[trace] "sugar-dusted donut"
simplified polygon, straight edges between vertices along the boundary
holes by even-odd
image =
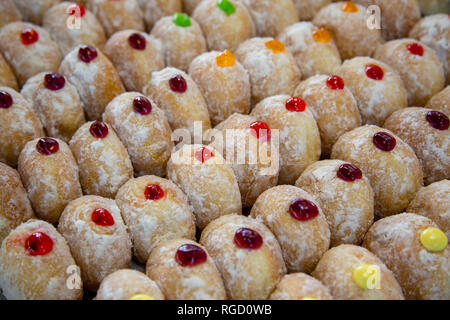
[[[92,195],[97,195],[110,198],[114,198],[119,188],[126,182],[133,177],[133,167],[127,151],[125,147],[111,126],[104,122],[97,121],[93,122],[88,122],[78,129],[72,138],[69,144],[72,151],[78,164],[80,172],[80,183],[85,194]]]
[[[148,31],[152,30],[155,23],[162,18],[168,16],[172,15],[178,12],[182,12],[182,0],[138,0],[138,2],[144,15],[144,20]]]
[[[22,16],[20,12],[16,6],[14,2],[14,0],[3,0],[0,4],[0,14],[2,18],[0,22],[0,28],[9,23],[21,20]]]
[[[157,284],[143,273],[135,270],[127,269],[122,269],[108,275],[101,283],[96,295],[95,300],[164,300],[164,296]]]
[[[160,176],[164,176],[166,172],[166,164],[170,157],[171,151],[174,145],[171,139],[171,131],[167,119],[162,110],[158,108],[156,104],[141,94],[136,92],[127,92],[113,99],[108,105],[103,115],[103,120],[112,126],[119,137],[127,149],[134,167],[135,172],[138,176],[148,174],[154,174]]]
[[[313,19],[315,15],[319,12],[321,8],[327,5],[333,1],[331,0],[293,0],[296,9],[298,14],[301,21],[309,21]]]
[[[349,88],[345,86],[346,83],[338,76],[316,75],[301,82],[294,92],[294,95],[305,101],[306,107],[310,110],[316,121],[320,132],[322,155],[325,157],[329,156],[333,145],[341,135],[361,125],[361,118],[356,100]]]
[[[122,219],[121,213],[114,200],[90,195],[72,201],[67,205],[62,214],[58,226],[58,230],[66,240],[70,248],[72,254],[78,266],[80,267],[84,288],[92,291],[97,290],[103,279],[108,275],[122,268],[127,268],[131,265],[132,251],[132,245],[125,225]]]
[[[369,179],[374,192],[375,208],[375,215],[378,217],[383,217],[400,213],[405,210],[419,188],[423,186],[423,175],[420,163],[412,148],[398,136],[386,129],[371,125],[367,125],[355,129],[342,135],[334,145],[332,151],[331,158],[347,161],[359,168],[365,175]]]
[[[278,35],[277,39],[283,43],[293,55],[297,65],[305,79],[317,74],[334,74],[341,63],[339,52],[331,35],[326,29],[317,27],[310,22],[299,22],[288,27]]]
[[[231,51],[227,50],[221,52],[212,51],[201,55],[195,58],[192,62],[189,68],[189,74],[198,86],[206,101],[212,124],[215,125],[228,118],[231,114],[236,113],[248,114],[251,106],[251,89],[249,76],[247,72]]]
[[[218,269],[221,273],[225,286],[228,298],[235,300],[250,300],[267,299],[286,272],[281,250],[276,238],[264,224],[252,218],[238,215],[227,215],[219,218],[210,223],[202,232],[200,243],[204,246],[216,263]]]
[[[269,300],[331,300],[333,299],[327,287],[323,285],[320,281],[304,273],[292,273],[284,276],[270,296]]]
[[[448,239],[432,220],[419,215],[406,213],[385,218],[375,222],[366,235],[363,246],[375,254],[392,270],[401,286],[407,299],[444,300],[450,299],[450,279],[449,275],[450,251],[448,244]]]
[[[405,87],[407,91],[409,106],[424,106],[429,99],[444,88],[445,83],[445,79],[443,66],[435,52],[430,48],[423,44],[413,39],[401,39],[387,42],[377,48],[374,54],[374,58],[386,63],[398,72],[403,81]]]
[[[396,111],[385,121],[384,128],[392,131],[410,146],[415,152],[421,163],[423,171],[424,181],[427,185],[434,182],[450,178],[450,121],[448,116],[441,112],[425,108],[411,107]]]
[[[83,295],[82,285],[79,272],[66,241],[51,224],[40,220],[30,219],[12,231],[3,242],[0,251],[0,286],[6,298],[12,300],[80,300]]]
[[[43,71],[52,72],[57,71],[61,61],[61,55],[57,44],[50,38],[50,34],[43,28],[29,23],[19,22],[13,22],[1,28],[0,33],[0,50],[15,74],[19,84],[21,86],[25,83],[27,79]]]
[[[70,2],[63,2],[56,5],[46,12],[43,19],[43,27],[49,32],[51,37],[58,45],[64,57],[76,46],[81,44],[90,45],[102,49],[106,42],[106,38],[105,33],[101,24],[95,15],[90,11],[86,9],[81,5]]]
[[[331,246],[335,246],[346,243],[358,245],[362,242],[364,235],[372,224],[374,219],[374,200],[373,191],[368,178],[362,174],[361,170],[352,164],[339,160],[322,160],[314,163],[307,168],[298,179],[295,184],[298,187],[303,189],[315,197],[327,220],[331,231]]]
[[[82,193],[79,181],[79,175],[77,163],[68,145],[61,140],[54,138],[40,138],[28,142],[23,149],[19,157],[18,164],[18,170],[32,204],[34,210],[38,218],[42,219],[57,225],[60,216],[65,207],[70,201],[80,197]]]
[[[118,73],[111,61],[99,50],[94,47],[86,45],[79,45],[67,54],[61,64],[59,71],[70,82],[77,88],[84,106],[88,120],[100,120],[103,112],[109,102],[114,98],[124,92],[124,88]]]
[[[252,92],[252,103],[255,104],[267,97],[282,94],[292,95],[300,80],[301,74],[292,55],[281,42],[272,38],[252,38],[242,43],[236,52],[236,56],[249,74]]]
[[[15,90],[19,90],[18,84],[14,74],[11,68],[6,61],[1,53],[0,54],[0,86],[3,87],[9,87]]]
[[[152,252],[146,264],[146,274],[158,284],[167,299],[172,300],[225,300],[226,298],[224,283],[212,257],[209,255],[204,247],[193,241],[186,239],[174,239],[169,241],[160,243]]]
[[[65,77],[57,73],[42,72],[28,79],[22,88],[21,93],[31,104],[33,109],[40,119],[46,131],[49,136],[59,138],[67,143],[78,128],[86,122],[82,103],[77,90],[70,82],[66,81]]]
[[[180,187],[187,196],[196,216],[196,221],[198,228],[203,229],[208,223],[221,216],[231,214],[242,214],[242,209],[241,196],[236,178],[231,165],[225,161],[221,154],[212,147],[195,144],[196,145],[185,145],[171,155],[168,165],[168,178]]]
[[[0,162],[0,244],[12,230],[22,223],[34,217],[33,211],[25,189],[17,171],[7,165]]]
[[[450,86],[445,86],[447,87],[432,97],[427,103],[425,107],[429,109],[437,110],[442,112],[446,114],[448,116],[450,116]]]
[[[0,161],[16,168],[19,155],[23,148],[27,142],[36,138],[44,136],[44,132],[43,127],[38,117],[33,110],[29,102],[21,95],[13,89],[5,87],[0,87]]]
[[[152,250],[159,244],[172,239],[178,238],[195,239],[195,219],[184,193],[174,183],[169,180],[154,176],[144,176],[130,180],[119,189],[116,198],[116,203],[120,209],[133,241],[135,257],[142,263],[146,262]]]
[[[62,1],[60,0],[13,0],[15,5],[20,12],[23,20],[28,21],[34,24],[41,24],[44,14],[52,7]]]
[[[295,272],[303,272],[308,273],[312,272],[323,254],[328,250],[330,243],[330,230],[325,216],[316,199],[311,195],[303,190],[294,186],[288,185],[280,185],[265,191],[259,196],[251,210],[251,216],[259,221],[263,222],[272,232],[279,242],[287,268],[290,273]]]
[[[160,40],[161,40],[163,48],[165,61],[166,65],[187,71],[192,60],[199,55],[207,51],[206,41],[199,25],[195,20],[184,14],[180,13],[177,13],[172,16],[164,17],[157,21],[150,34]]]
[[[328,287],[333,297],[339,300],[404,300],[402,289],[396,279],[393,272],[375,255],[366,249],[355,245],[344,244],[337,247],[332,248],[323,255],[316,268],[311,275]]]

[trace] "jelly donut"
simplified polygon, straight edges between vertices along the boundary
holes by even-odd
[[[374,219],[374,198],[373,191],[368,178],[362,174],[361,170],[352,164],[339,160],[324,160],[316,162],[308,167],[297,180],[295,185],[315,197],[327,220],[331,231],[331,246],[337,246],[341,244],[353,244],[358,245],[362,242],[364,235],[372,224]]]
[[[60,218],[58,226],[58,230],[67,241],[74,259],[81,270],[81,275],[84,287],[88,290],[92,291],[97,290],[103,279],[108,275],[122,268],[127,268],[131,265],[132,251],[132,245],[125,225],[122,219],[121,213],[114,200],[91,195],[79,198],[69,203],[64,210]]]
[[[166,65],[178,68],[184,71],[187,71],[192,60],[199,55],[207,51],[206,41],[199,25],[195,20],[184,14],[180,13],[177,13],[172,16],[164,17],[155,23],[155,25],[152,30],[151,35],[161,40],[164,53],[164,57]]]
[[[14,74],[11,68],[8,64],[0,52],[0,86],[3,87],[9,87],[15,90],[19,90],[18,84]]]
[[[409,30],[420,20],[421,14],[420,8],[416,0],[398,0],[394,1],[390,0],[356,0],[354,1],[366,7],[373,5],[379,6],[381,17],[381,30],[384,40],[390,40],[408,37]]]
[[[145,30],[143,13],[140,8],[137,0],[89,0],[87,3],[87,7],[95,14],[102,24],[106,33],[107,37],[109,37],[116,32],[129,29],[141,31]]]
[[[448,116],[450,116],[450,86],[447,86],[446,88],[435,95],[428,101],[425,107],[429,109],[437,110],[440,111],[444,113]]]
[[[144,20],[148,31],[152,30],[155,23],[162,18],[168,16],[175,14],[177,12],[182,12],[182,0],[138,0],[138,2],[144,15]]]
[[[0,4],[0,14],[2,18],[0,21],[0,28],[9,23],[22,20],[21,19],[21,14],[19,10],[17,8],[14,2],[14,0],[3,0]]]
[[[185,239],[174,239],[169,241],[162,243],[153,250],[146,264],[146,274],[158,284],[167,299],[172,300],[226,300],[226,294],[223,281],[214,261],[204,247],[193,241]]]
[[[13,89],[5,87],[0,87],[0,161],[16,168],[19,155],[26,143],[31,140],[45,135],[42,124],[29,103],[25,98]]]
[[[266,98],[257,104],[252,111],[251,115],[262,121],[266,122],[271,129],[276,129],[280,131],[280,169],[278,181],[279,184],[293,184],[306,167],[319,160],[321,152],[321,145],[319,129],[312,113],[301,98],[284,95],[278,95]]]
[[[301,72],[303,77],[308,78],[317,74],[334,74],[337,69],[340,65],[341,61],[339,53],[333,39],[327,29],[315,27],[311,22],[299,22],[288,27],[278,35],[277,39],[283,43],[293,55],[297,65]]]
[[[188,197],[189,202],[192,206],[196,217],[196,221],[198,228],[203,229],[209,223],[215,219],[223,215],[234,214],[242,214],[242,209],[241,196],[236,178],[231,165],[225,161],[220,153],[211,147],[195,144],[197,145],[185,145],[172,154],[167,166],[168,168],[168,178],[180,187]]]
[[[67,54],[61,64],[59,71],[70,82],[77,88],[84,106],[88,120],[100,120],[103,112],[108,103],[115,97],[124,92],[124,88],[119,75],[113,64],[104,54],[94,47],[86,45],[79,45]]]
[[[199,121],[205,131],[211,128],[210,120],[207,106],[199,88],[189,75],[179,69],[168,67],[160,71],[153,72],[151,80],[144,89],[144,94],[152,98],[159,107],[164,111],[172,130],[184,128],[189,130],[191,134],[194,132],[194,124]]]
[[[108,275],[101,283],[96,295],[95,300],[164,300],[164,296],[157,284],[143,273],[135,270],[127,269],[122,269]]]
[[[271,300],[331,300],[333,299],[327,287],[323,285],[320,281],[304,273],[292,273],[294,274],[285,275],[271,294],[269,298]]]
[[[414,198],[409,205],[407,211],[413,213],[427,217],[436,223],[446,234],[448,239],[450,236],[450,180],[443,180],[438,182],[435,182],[426,187],[421,188],[416,194]]]
[[[179,238],[195,239],[195,219],[184,193],[174,183],[169,180],[154,176],[143,176],[138,178],[130,180],[121,187],[118,192],[115,200],[122,213],[122,215],[129,230],[134,247],[134,254],[138,260],[142,263],[146,262],[151,252],[158,244],[172,239]]]
[[[442,12],[449,13],[448,0],[417,0],[421,9],[422,13],[426,15]]]
[[[280,247],[275,237],[264,224],[252,218],[238,215],[227,215],[214,220],[203,230],[200,242],[215,261],[218,269],[221,273],[225,286],[228,298],[235,300],[252,300],[267,299],[285,274],[286,270]]]
[[[407,93],[402,80],[397,72],[386,64],[380,61],[366,57],[357,57],[345,61],[342,66],[338,69],[337,73],[344,79],[345,83],[353,94],[355,98],[364,124],[372,124],[382,126],[387,117],[395,111],[404,108],[408,107]]]
[[[136,91],[141,92],[151,78],[152,72],[160,70],[165,67],[163,52],[161,42],[157,40],[153,37],[145,33],[132,30],[124,30],[113,34],[109,39],[104,49],[104,53],[109,57],[117,69],[125,87],[129,91]]]
[[[119,138],[110,125],[99,121],[85,123],[73,136],[69,144],[72,151],[78,164],[80,173],[80,181],[84,194],[97,195],[109,198],[114,198],[119,188],[126,182],[133,177],[133,169],[131,161],[127,151]]]
[[[294,186],[288,185],[280,185],[265,191],[259,196],[251,210],[251,216],[259,221],[263,222],[272,232],[279,242],[287,269],[290,273],[295,272],[302,272],[309,273],[313,271],[315,266],[323,254],[328,250],[330,243],[330,230],[326,218],[314,197],[303,190]]]
[[[52,72],[57,71],[61,61],[61,55],[57,44],[50,38],[50,34],[43,28],[29,23],[17,22],[13,22],[1,28],[0,33],[0,50],[6,60],[13,70],[20,86],[24,84],[27,79],[43,71]]]
[[[30,22],[37,25],[41,24],[44,14],[52,7],[62,1],[60,0],[13,0],[17,9],[21,12],[22,20]]]
[[[193,60],[189,68],[189,74],[198,86],[206,101],[212,125],[215,125],[225,120],[234,113],[248,114],[251,106],[251,91],[249,75],[231,51],[226,50],[222,52],[214,51],[202,54]]]
[[[219,151],[224,157],[228,163],[231,163],[238,183],[244,208],[251,207],[261,193],[277,184],[279,172],[279,160],[280,156],[277,143],[277,139],[271,140],[272,133],[267,123],[260,121],[255,117],[247,115],[234,114],[214,128],[217,130],[213,142],[209,145]]]
[[[409,37],[416,39],[433,49],[439,58],[444,67],[446,75],[446,83],[450,84],[450,55],[449,51],[450,35],[450,19],[448,14],[438,14],[430,16],[424,18],[417,23],[409,33]]]
[[[167,120],[162,110],[157,107],[154,103],[144,96],[136,92],[127,92],[113,99],[108,105],[103,115],[103,120],[112,126],[119,137],[127,149],[131,159],[136,175],[155,174],[155,175],[164,176],[166,172],[166,164],[170,156],[171,151],[174,145],[171,139],[171,131]]]
[[[195,20],[199,23],[206,38],[207,45],[210,50],[216,50],[221,51],[227,49],[232,51],[236,50],[241,43],[251,38],[255,35],[255,28],[250,14],[244,5],[237,1],[227,0],[205,0],[198,5],[192,15]]]
[[[368,250],[358,246],[347,244],[342,245],[332,248],[323,255],[316,268],[311,275],[328,287],[333,297],[338,300],[404,300],[402,290],[394,275],[379,258]]]
[[[49,136],[59,138],[67,143],[78,128],[86,122],[82,103],[80,97],[76,88],[61,75],[57,73],[52,73],[42,72],[28,79],[22,88],[21,93],[31,104],[33,109],[40,119],[46,131]]]
[[[69,2],[63,2],[49,9],[44,16],[43,21],[43,26],[50,34],[53,39],[58,45],[63,55],[64,56],[72,50],[75,46],[82,44],[90,45],[102,49],[106,42],[106,38],[105,33],[101,24],[94,14],[90,11],[85,9],[82,5]]]
[[[292,0],[240,0],[248,9],[254,21],[256,29],[256,34],[261,37],[275,37],[288,26],[295,23],[299,20],[296,9]]]
[[[375,222],[366,235],[363,246],[375,254],[392,270],[401,286],[407,299],[442,300],[450,300],[450,279],[449,275],[450,251],[448,244],[448,239],[432,220],[419,215],[406,213],[385,218]]]
[[[305,102],[306,107],[310,110],[315,119],[320,132],[322,155],[327,158],[330,155],[332,146],[342,134],[358,127],[361,125],[361,119],[356,100],[351,91],[345,85],[343,79],[337,76],[316,75],[301,82],[294,92],[294,96],[301,97],[299,99]],[[298,130],[303,130],[299,127]]]
[[[236,52],[236,56],[249,74],[252,92],[252,103],[255,104],[267,97],[275,95],[284,94],[291,95],[299,83],[301,77],[301,73],[296,64],[294,58],[281,42],[272,38],[252,38],[242,43]]]
[[[296,9],[300,20],[303,21],[309,21],[313,19],[316,14],[320,11],[320,9],[324,7],[332,2],[331,0],[293,0],[294,5]]]
[[[10,300],[78,300],[82,298],[83,292],[79,272],[66,241],[51,224],[40,220],[30,219],[13,230],[3,242],[0,251],[0,286],[5,297]]]
[[[335,144],[332,149],[331,158],[347,161],[359,168],[365,175],[369,179],[374,192],[375,210],[375,216],[379,217],[383,217],[400,213],[405,210],[419,188],[423,186],[423,175],[421,165],[412,148],[392,132],[373,125],[367,125],[355,129],[342,135]]]
[[[22,223],[34,217],[33,211],[25,189],[17,171],[7,165],[0,162],[0,244],[12,230]]]
[[[358,56],[370,56],[378,45],[382,43],[381,31],[377,29],[370,30],[367,26],[367,21],[366,8],[350,1],[332,3],[322,8],[317,14],[312,21],[315,25],[327,29],[332,35],[343,60],[349,59]]]
[[[81,197],[82,193],[79,178],[78,166],[68,145],[64,142],[55,138],[40,138],[28,142],[23,149],[19,157],[18,164],[18,170],[32,204],[34,210],[38,218],[43,219],[56,225],[62,212],[68,203],[72,200]]]
[[[430,48],[412,39],[402,39],[388,42],[378,47],[373,55],[375,59],[385,62],[398,72],[403,81],[408,97],[408,102],[410,106],[424,106],[429,99],[444,88],[445,83],[445,79],[443,66],[435,52]]]

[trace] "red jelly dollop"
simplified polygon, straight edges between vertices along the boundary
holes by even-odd
[[[408,45],[407,48],[410,53],[414,55],[423,56],[424,52],[424,50],[423,46],[417,43],[412,43]]]
[[[373,137],[373,142],[376,147],[381,150],[387,152],[391,151],[395,148],[396,144],[396,140],[393,136],[386,132],[377,132]]]
[[[30,45],[35,43],[39,40],[39,36],[36,30],[29,28],[25,28],[27,29],[22,30],[21,35],[21,40],[24,45]]]
[[[285,106],[288,111],[295,112],[301,112],[305,111],[306,107],[306,104],[304,100],[298,97],[292,97],[287,100]]]
[[[133,100],[133,104],[134,110],[138,113],[142,115],[145,115],[149,114],[152,110],[152,106],[150,101],[144,96],[138,96]]]
[[[80,60],[86,63],[89,63],[95,59],[98,55],[97,51],[94,47],[86,45],[82,45],[79,49],[78,55]]]
[[[258,249],[262,246],[263,242],[263,240],[261,236],[258,232],[248,228],[241,228],[236,231],[234,238],[234,241],[237,246],[244,249],[254,250]]]
[[[4,108],[6,109],[12,106],[13,102],[12,96],[7,92],[5,91],[0,91],[0,108]]]
[[[107,210],[103,208],[98,208],[93,211],[91,218],[94,223],[101,226],[110,226],[114,225],[115,222],[113,217],[108,210]]]
[[[179,75],[177,75],[169,80],[169,84],[172,91],[180,93],[184,93],[187,89],[187,85],[186,81],[183,76]]]
[[[96,121],[92,123],[89,130],[92,136],[96,138],[101,138],[99,139],[105,138],[108,134],[109,130],[107,125],[103,122],[99,121]]]
[[[53,241],[49,236],[44,233],[40,232],[36,232],[32,234],[26,239],[25,246],[25,248],[28,254],[32,256],[45,255],[50,252],[52,251],[53,245]]]
[[[375,80],[382,80],[384,76],[384,72],[382,68],[376,65],[370,65],[366,66],[365,71],[368,78]]]
[[[208,160],[214,156],[214,153],[208,149],[204,147],[200,147],[195,153],[195,158],[199,161],[203,163]]]
[[[45,155],[50,155],[56,153],[59,149],[59,144],[55,139],[51,138],[43,138],[39,139],[36,145],[36,149],[40,154]]]
[[[44,78],[44,86],[48,89],[54,91],[60,90],[60,89],[64,88],[65,84],[65,78],[61,75],[57,73],[47,73]]]
[[[339,168],[337,172],[337,176],[341,179],[348,182],[354,182],[354,181],[362,178],[362,174],[361,170],[357,167],[351,164],[344,164],[339,167]]]
[[[294,219],[302,221],[306,221],[315,218],[318,214],[319,213],[318,208],[314,203],[308,200],[304,199],[298,199],[291,204],[289,210],[290,214]]]
[[[331,76],[327,79],[326,83],[329,88],[333,90],[343,90],[344,88],[344,81],[341,77],[334,75],[335,76]]]
[[[449,127],[449,118],[444,114],[438,111],[431,111],[426,114],[426,119],[429,124],[434,128],[438,130],[447,130]]]
[[[85,10],[84,6],[83,6],[79,4],[73,4],[68,7],[67,11],[69,15],[74,15],[79,18],[83,17],[85,14]]]
[[[192,267],[204,263],[207,259],[207,255],[205,251],[200,247],[196,245],[192,244],[186,244],[179,247],[175,255],[175,259],[180,266],[187,267]]]
[[[250,124],[250,128],[252,133],[255,137],[264,141],[269,141],[271,138],[271,132],[269,127],[266,122],[260,121],[256,121]]]
[[[145,37],[138,33],[134,33],[130,35],[128,39],[129,45],[133,48],[137,50],[145,50],[146,46],[146,41]]]
[[[164,191],[159,185],[155,185],[154,184],[150,185],[147,185],[144,192],[146,199],[151,200],[158,200],[164,197]]]

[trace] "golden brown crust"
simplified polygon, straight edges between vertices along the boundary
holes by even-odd
[[[11,68],[8,64],[4,58],[2,54],[0,54],[0,86],[9,87],[15,90],[19,90],[18,84],[14,74]]]
[[[269,298],[271,300],[302,300],[306,299],[323,300],[332,300],[333,298],[330,293],[329,289],[325,286],[318,280],[304,273],[292,273],[294,274],[285,275],[282,279],[278,284],[276,288],[272,293]]]
[[[13,0],[17,9],[21,12],[22,20],[26,21],[30,21],[31,23],[40,25],[42,21],[44,14],[52,7],[62,0]]]
[[[427,103],[425,107],[431,109],[440,111],[444,113],[449,117],[450,117],[450,86],[447,86],[447,87],[432,97]]]

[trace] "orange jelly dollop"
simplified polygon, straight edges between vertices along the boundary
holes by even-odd
[[[234,54],[230,51],[229,50],[225,50],[225,51],[219,54],[216,58],[216,62],[218,66],[223,68],[226,67],[230,67],[235,65],[235,58]]]
[[[325,29],[323,28],[317,29],[319,30],[314,31],[312,35],[314,40],[317,42],[328,43],[331,41],[331,36],[329,32]]]
[[[275,54],[284,52],[285,51],[285,47],[283,43],[277,40],[270,40],[265,43],[265,46],[269,49]]]
[[[346,1],[343,6],[341,11],[353,13],[358,11],[358,7],[351,1]]]

